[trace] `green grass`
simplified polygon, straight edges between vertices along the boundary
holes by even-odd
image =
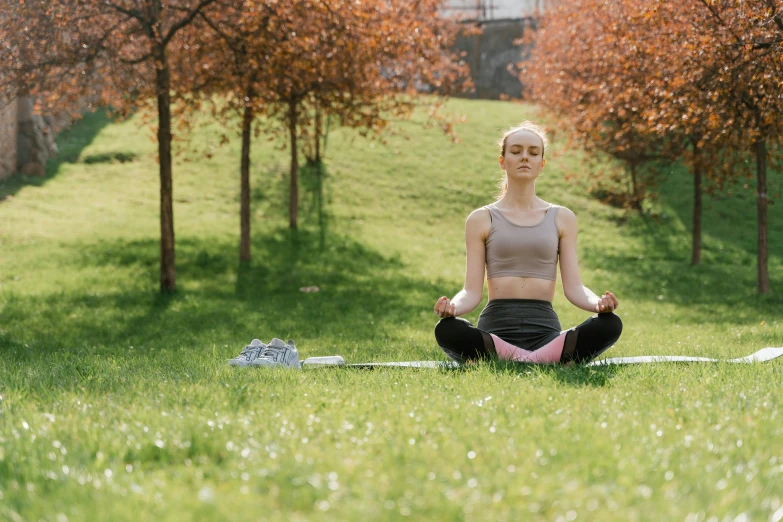
[[[301,230],[287,230],[287,152],[261,138],[253,150],[253,262],[238,263],[238,138],[218,149],[220,127],[204,126],[179,145],[174,177],[178,293],[158,295],[158,187],[154,142],[134,121],[114,125],[95,113],[60,136],[61,155],[43,179],[17,177],[0,185],[0,519],[17,520],[440,520],[780,520],[783,495],[782,361],[748,366],[708,364],[599,368],[482,364],[461,371],[375,370],[242,371],[225,365],[251,338],[294,337],[304,357],[339,353],[351,361],[443,358],[432,337],[434,299],[460,289],[464,268],[463,223],[470,210],[490,202],[499,176],[494,145],[501,129],[527,118],[543,118],[534,107],[509,103],[454,100],[449,109],[467,115],[457,146],[438,133],[406,122],[386,146],[338,128],[329,135],[328,175],[321,193],[312,178],[303,179]],[[596,291],[613,290],[620,298],[625,331],[610,355],[672,354],[735,357],[783,343],[783,207],[770,207],[770,297],[755,293],[755,207],[751,189],[734,188],[735,196],[708,198],[705,207],[704,265],[689,266],[690,182],[683,170],[673,170],[649,216],[628,215],[587,198],[583,187],[566,183],[563,175],[583,168],[585,153],[567,150],[556,139],[538,192],[544,199],[571,207],[579,216],[582,277]],[[554,305],[565,328],[589,316],[568,304],[559,289]],[[303,294],[298,288],[314,284],[321,291]],[[779,173],[771,175],[773,187],[782,185]]]

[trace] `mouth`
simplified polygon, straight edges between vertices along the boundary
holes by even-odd
[[[517,169],[520,170],[524,170],[522,169],[529,170],[530,170],[530,166],[526,165],[522,165]]]

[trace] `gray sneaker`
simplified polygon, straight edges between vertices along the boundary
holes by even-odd
[[[301,368],[298,351],[294,344],[294,340],[289,340],[287,344],[278,338],[274,338],[260,355],[251,361],[249,365],[260,367],[266,367],[279,366],[295,368]]]
[[[238,356],[228,361],[228,365],[235,366],[244,367],[248,366],[261,355],[262,352],[267,349],[267,346],[262,343],[259,339],[253,339],[250,344],[245,347]]]

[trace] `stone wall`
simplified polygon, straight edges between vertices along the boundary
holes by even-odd
[[[27,97],[18,99],[18,107],[17,168],[19,172],[31,176],[43,176],[46,172],[46,166],[48,159],[56,155],[58,151],[54,139],[55,133],[46,118],[34,113],[34,99]]]
[[[34,113],[34,99],[26,97],[15,100],[0,109],[0,180],[6,179],[18,172],[31,176],[45,176],[47,160],[56,155],[58,151],[54,140],[55,132],[48,118]],[[67,115],[60,119],[64,122]]]
[[[17,104],[15,101],[0,108],[0,180],[6,179],[16,172],[17,168],[17,135],[18,131],[17,118]]]
[[[533,30],[532,18],[496,20],[478,22],[483,32],[476,35],[459,37],[455,45],[456,49],[468,53],[465,58],[470,66],[472,79],[475,85],[475,92],[469,97],[484,99],[496,99],[506,96],[514,98],[521,97],[522,85],[517,77],[508,71],[508,66],[519,62],[526,58],[529,51],[527,48],[514,45],[515,40],[521,38],[526,31]]]

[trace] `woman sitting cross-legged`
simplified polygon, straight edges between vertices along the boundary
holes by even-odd
[[[608,291],[599,297],[581,283],[577,258],[577,221],[572,210],[543,201],[535,193],[535,183],[545,165],[546,136],[542,128],[530,122],[524,122],[505,133],[499,144],[500,152],[499,163],[505,174],[501,198],[496,202],[473,211],[466,222],[467,267],[464,287],[452,300],[444,296],[437,300],[433,311],[441,318],[435,328],[436,341],[447,355],[458,362],[492,358],[531,363],[584,363],[596,357],[615,343],[622,332],[622,321],[613,312],[619,304],[614,294]],[[565,297],[577,307],[597,314],[577,326],[563,332],[551,303],[555,293],[558,258]],[[489,302],[481,313],[476,327],[460,316],[472,311],[482,300],[485,268],[488,286]]]

